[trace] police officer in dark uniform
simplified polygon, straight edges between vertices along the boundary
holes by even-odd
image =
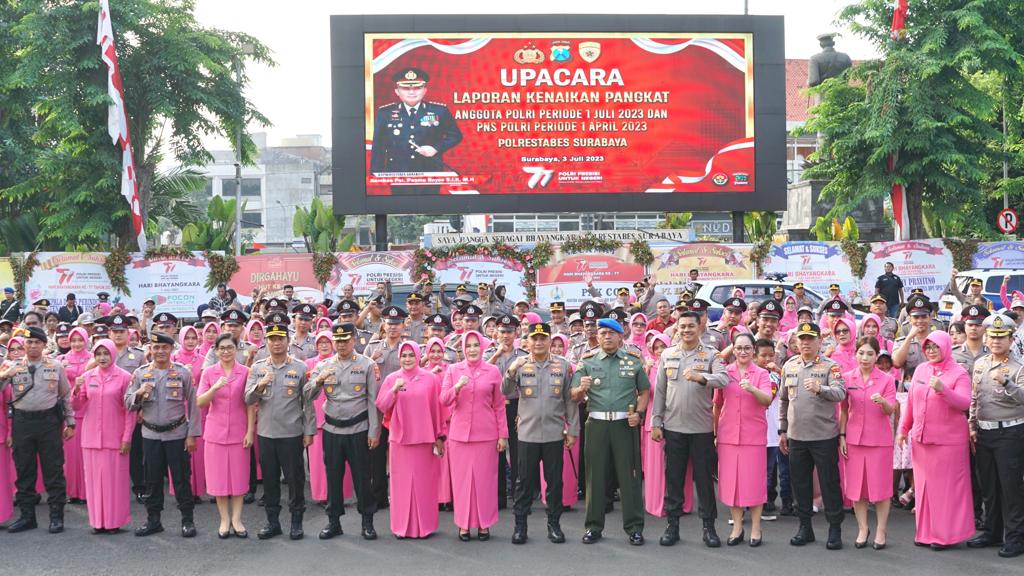
[[[11,436],[16,474],[16,490],[15,503],[21,512],[20,518],[8,527],[8,532],[14,533],[36,528],[35,506],[38,496],[36,492],[37,466],[41,467],[50,510],[50,533],[63,532],[63,517],[66,500],[66,480],[63,469],[64,459],[62,439],[67,440],[75,434],[75,423],[70,401],[70,387],[62,365],[42,355],[48,337],[42,328],[30,326],[25,342],[26,355],[17,365],[6,367],[0,378],[0,391],[9,383],[12,387],[12,399],[9,404],[12,412],[12,425]]]
[[[448,171],[443,160],[443,154],[461,142],[463,137],[452,114],[445,105],[434,102],[423,102],[430,76],[420,68],[402,68],[392,76],[396,86],[395,92],[400,101],[379,107],[376,112],[370,169],[371,173],[439,172]],[[409,195],[437,193],[439,186],[392,186],[392,195]]]
[[[352,300],[342,300],[337,307],[338,316],[337,321],[341,323],[355,323],[360,311],[358,303]],[[362,355],[367,345],[372,340],[373,334],[369,331],[356,328],[353,338],[355,345],[355,352]]]

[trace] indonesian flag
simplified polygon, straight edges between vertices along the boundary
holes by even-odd
[[[113,143],[119,145],[122,150],[121,194],[129,202],[132,220],[133,230],[137,237],[140,250],[145,253],[147,245],[143,224],[127,116],[124,100],[123,86],[114,41],[108,0],[99,0],[99,11],[97,37],[96,43],[101,47],[101,59],[108,67],[108,94],[112,101],[108,108],[108,131]]]
[[[910,233],[909,216],[906,206],[906,189],[900,184],[893,184],[891,194],[891,200],[894,218],[894,239],[898,241],[909,240]],[[905,33],[906,21],[908,10],[908,0],[895,0],[891,34],[894,40],[902,39]],[[896,156],[890,156],[888,162],[888,168],[891,173],[895,169]]]

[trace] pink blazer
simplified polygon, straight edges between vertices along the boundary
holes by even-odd
[[[236,363],[228,377],[228,384],[217,391],[207,409],[207,416],[203,430],[203,439],[214,444],[242,444],[247,430],[247,409],[244,399],[244,391],[249,369],[242,364]],[[203,370],[197,392],[197,396],[204,394],[224,375],[224,370],[219,362]]]
[[[727,366],[726,370],[729,380],[726,387],[715,390],[714,399],[715,404],[721,407],[717,435],[718,442],[733,445],[766,446],[767,431],[766,406],[761,405],[753,395],[741,388],[738,368],[735,363]],[[768,371],[751,363],[747,370],[747,378],[754,387],[770,395],[772,394],[772,384]]]
[[[83,375],[85,380],[75,395],[76,401],[82,408],[83,414],[81,434],[81,447],[85,449],[119,449],[122,442],[130,442],[137,419],[135,414],[128,411],[124,403],[124,397],[131,381],[131,374],[115,365],[105,371],[95,368],[88,371]]]
[[[906,413],[903,418],[900,429],[901,434],[908,434],[917,443],[945,445],[967,444],[969,440],[969,429],[966,415],[971,399],[971,383],[969,375],[961,367],[954,378],[947,376],[942,377],[944,387],[942,392],[938,393],[931,388],[921,374],[930,374],[929,365],[925,363],[917,367],[908,396]]]
[[[402,445],[408,445],[432,443],[445,433],[439,398],[440,392],[440,381],[437,376],[421,368],[416,368],[411,374],[403,370],[396,371],[387,376],[381,386],[376,402],[377,408],[390,417],[389,429],[390,435],[389,442]],[[396,394],[392,392],[395,381],[400,377],[405,380],[405,390]]]
[[[896,404],[896,390],[893,378],[875,367],[869,379],[865,383],[859,368],[847,372],[843,375],[847,390],[847,397],[842,403],[842,407],[848,410],[846,430],[846,439],[849,444],[864,446],[893,446],[890,417],[883,412],[881,407],[871,400],[871,396],[878,392],[890,405]]]
[[[444,375],[440,397],[441,403],[450,407],[452,412],[448,436],[450,440],[465,442],[491,441],[508,437],[507,421],[505,413],[505,399],[501,391],[502,376],[496,366],[482,361],[473,366],[464,361],[449,366]],[[464,374],[469,380],[468,384],[456,393],[454,386]]]

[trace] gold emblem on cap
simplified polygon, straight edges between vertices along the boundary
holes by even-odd
[[[408,80],[415,80],[417,77],[416,71],[410,70],[408,71],[407,71],[404,77]]]
[[[1000,329],[1004,327],[1004,323],[1002,317],[998,316],[993,320],[993,327],[998,328]]]
[[[805,323],[801,328],[802,331],[811,331],[811,327],[810,325]]]

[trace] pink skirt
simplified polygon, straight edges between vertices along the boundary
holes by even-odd
[[[200,437],[196,437],[196,449],[191,455],[191,476],[190,483],[192,492],[194,497],[202,497],[202,495],[207,493],[206,480],[205,453],[205,441]]]
[[[249,488],[250,466],[249,450],[243,447],[242,443],[232,444],[219,444],[211,442],[204,442],[204,456],[206,461],[205,476],[206,490],[209,495],[217,497],[238,496],[246,494]]]
[[[498,481],[498,463],[499,453],[496,448],[497,440],[490,440],[475,442],[461,442],[450,439],[447,444],[450,451],[450,464],[453,472],[452,477],[454,517],[455,524],[462,529],[482,528],[486,529],[497,523],[498,519],[497,485]]]
[[[83,448],[82,453],[86,479],[85,484],[87,506],[90,526],[94,528],[107,529],[118,529],[130,523],[131,494],[130,463],[129,455],[121,455],[117,449],[95,449]]]
[[[82,425],[83,418],[75,417],[77,433],[70,439],[64,442],[64,453],[65,457],[64,470],[66,481],[67,498],[86,499],[85,475],[82,452],[80,431],[83,430]]]
[[[438,512],[437,499],[440,458],[433,454],[433,443],[405,445],[391,442],[389,446],[390,490],[390,523],[392,532],[397,536],[404,538],[422,538],[430,535],[438,529]],[[496,478],[493,478],[492,488],[496,499]],[[495,475],[498,468],[495,461],[493,468]]]
[[[970,477],[969,448],[967,444],[949,445],[921,444],[914,442],[913,450],[915,454],[913,479],[916,504],[915,516],[916,530],[915,541],[926,544],[953,545],[970,538],[974,532],[974,519]]]
[[[13,511],[13,496],[15,489],[15,476],[12,455],[12,450],[6,447],[4,443],[0,441],[0,523],[6,522],[12,515]]]
[[[848,458],[840,458],[846,461],[845,468],[845,474],[844,495],[852,501],[858,501],[877,502],[889,499],[893,496],[893,478],[891,464],[893,457],[893,446],[867,446],[847,444]]]
[[[717,447],[718,463],[719,499],[728,506],[736,508],[761,505],[767,502],[767,451],[764,445],[741,445],[727,444],[719,442]]]
[[[438,504],[449,504],[453,502],[453,492],[450,461],[449,444],[445,442],[444,452],[441,458],[440,467],[440,477],[438,485],[439,489],[438,494]]]
[[[562,490],[563,507],[571,507],[579,502],[578,492],[579,442],[576,442],[571,450],[563,449]],[[544,479],[543,462],[540,467],[541,500],[546,505],[546,483]]]

